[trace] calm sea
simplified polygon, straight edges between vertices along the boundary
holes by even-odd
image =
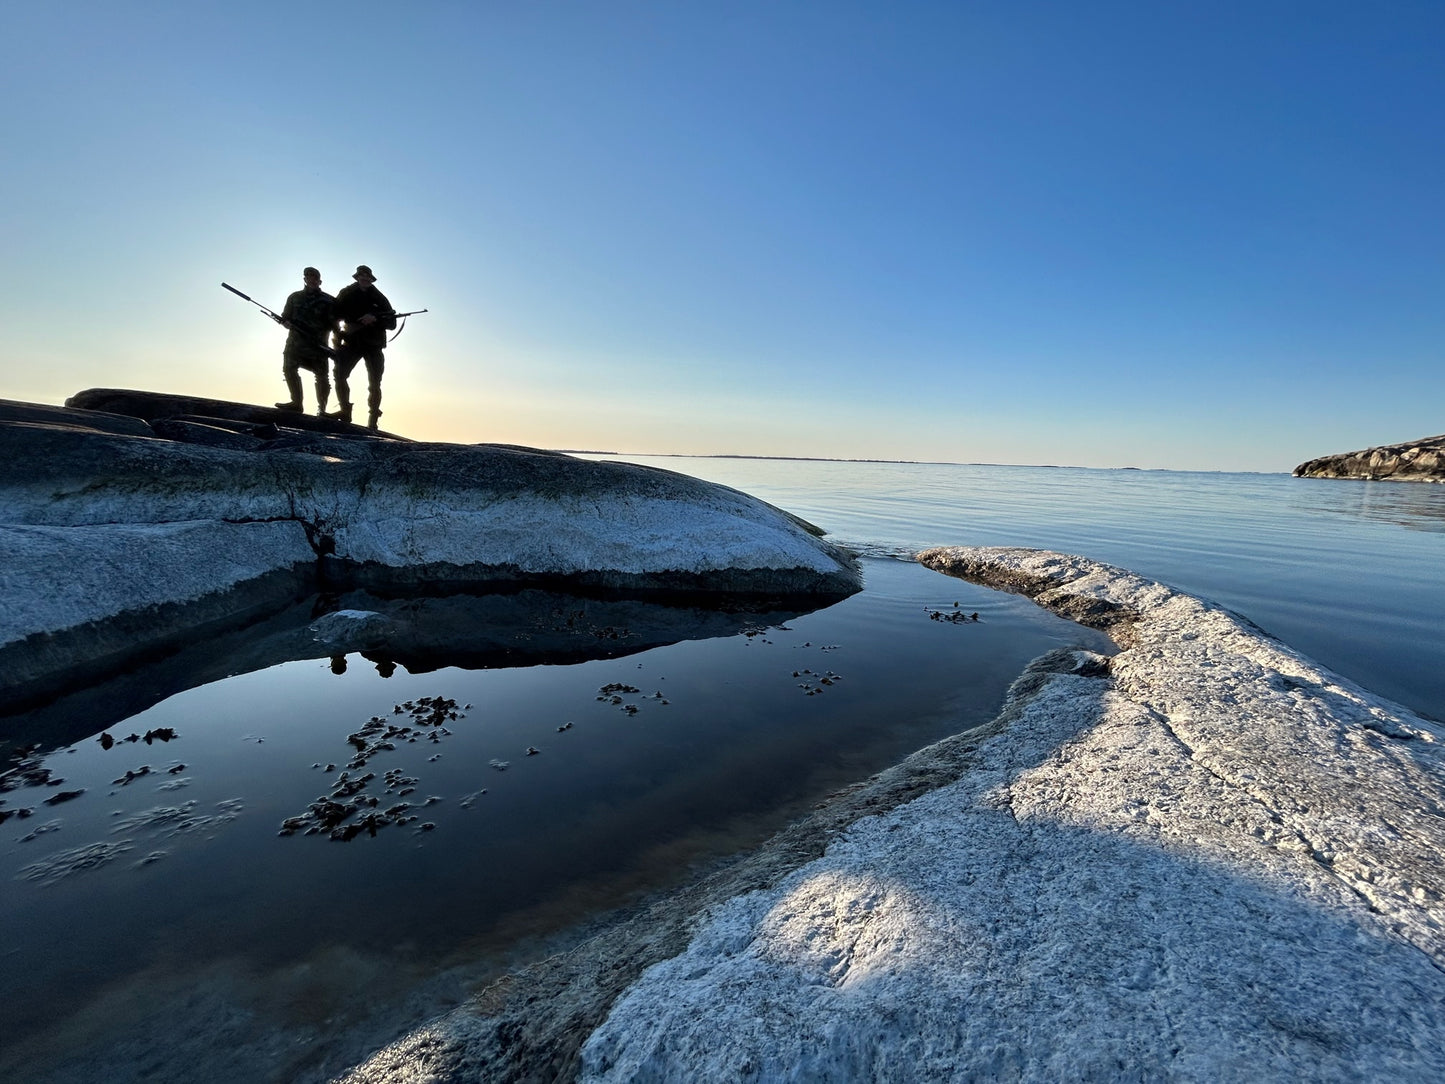
[[[147,1080],[325,1080],[389,1038],[454,1003],[508,960],[544,951],[563,930],[758,842],[838,787],[866,777],[928,743],[990,719],[1027,660],[1070,643],[1110,650],[1101,635],[1053,617],[1026,601],[938,575],[904,558],[934,544],[1022,545],[1084,553],[1219,601],[1357,682],[1437,718],[1445,714],[1445,486],[1295,480],[1289,476],[701,458],[627,458],[735,486],[810,520],[864,555],[865,591],[828,609],[695,632],[671,644],[530,665],[497,665],[495,659],[424,666],[357,653],[330,659],[307,632],[318,611],[372,606],[366,598],[318,599],[257,628],[261,644],[230,633],[221,664],[146,701],[148,671],[44,708],[42,729],[69,744],[41,751],[43,774],[0,794],[0,810],[33,810],[0,821],[0,981],[8,1025],[0,1031],[0,1078],[51,1081],[111,1080],[115,1065],[144,1066]],[[358,731],[374,716],[407,724],[432,697],[456,701],[459,717],[416,743],[399,738],[366,765],[380,806],[411,802],[420,819],[340,842],[323,835],[277,835],[282,823],[334,791]],[[589,617],[594,601],[548,601],[529,628]],[[980,619],[956,624],[930,616],[962,611]],[[171,740],[126,741],[152,731]]]
[[[620,456],[734,486],[809,519],[838,541],[870,554],[907,554],[932,545],[1028,546],[1077,553],[1123,567],[1222,603],[1347,677],[1435,719],[1445,718],[1445,485],[1295,478],[1284,474],[1216,473],[981,465],[873,463],[722,458]]]

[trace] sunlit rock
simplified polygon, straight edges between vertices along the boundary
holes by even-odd
[[[1359,451],[1334,454],[1310,460],[1296,467],[1292,473],[1298,477],[1445,482],[1445,434],[1401,444],[1371,448]]]

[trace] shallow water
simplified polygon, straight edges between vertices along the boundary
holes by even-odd
[[[891,764],[924,744],[992,718],[1008,684],[1029,659],[1057,645],[1108,642],[1028,604],[894,560],[870,559],[865,592],[827,609],[738,633],[572,664],[381,675],[374,663],[354,653],[340,675],[327,658],[287,662],[178,693],[106,730],[118,742],[106,749],[94,732],[42,760],[64,783],[11,790],[5,808],[32,807],[35,814],[0,825],[0,922],[28,935],[5,946],[0,994],[10,1009],[5,1044],[25,1072],[84,1076],[88,1069],[59,1066],[86,1006],[157,1000],[157,1019],[122,1013],[86,1043],[100,1048],[151,1027],[191,990],[215,994],[217,967],[238,987],[236,1013],[219,1006],[173,1024],[185,1030],[208,1018],[233,1044],[262,1043],[261,1030],[396,1010],[422,976],[547,932],[679,878],[711,859],[753,845],[829,792]],[[356,750],[347,739],[373,717],[415,727],[351,773],[377,776],[366,788],[385,807],[409,801],[418,820],[336,843],[325,834],[278,836],[278,828],[332,788]],[[402,705],[433,697],[455,701],[458,717],[434,728]],[[261,1025],[239,1023],[239,1007],[288,1002],[297,1004]],[[300,963],[313,973],[300,1000],[291,995]],[[930,613],[979,613],[979,621],[932,620]],[[337,1047],[331,1070],[366,1051]],[[80,797],[47,807],[44,797],[79,789]],[[123,740],[169,728],[173,740]]]
[[[834,539],[864,552],[909,553],[934,545],[1028,546],[1077,553],[1126,568],[1228,606],[1345,676],[1433,718],[1445,718],[1445,485],[1294,478],[1288,475],[998,466],[628,456],[624,459],[688,473],[744,490],[823,526]]]

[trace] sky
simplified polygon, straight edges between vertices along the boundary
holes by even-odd
[[[224,280],[276,310],[313,264],[334,294],[364,262],[399,310],[426,308],[387,351],[383,428],[420,439],[643,453],[730,454],[1285,472],[1306,458],[1445,432],[1445,3],[1314,0],[1068,0],[613,2],[104,2],[0,0],[0,312],[0,398],[57,404],[86,387],[138,388],[267,404],[282,399],[282,330],[219,285]]]

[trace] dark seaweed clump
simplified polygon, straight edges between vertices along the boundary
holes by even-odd
[[[466,716],[455,700],[442,697],[424,697],[393,706],[392,716],[406,715],[406,722],[375,716],[346,739],[355,752],[328,793],[317,797],[303,814],[283,820],[278,835],[325,834],[332,840],[347,842],[364,833],[373,838],[381,828],[416,823],[421,817],[414,811],[442,800],[432,795],[420,802],[403,800],[416,791],[418,779],[394,767],[379,777],[365,768],[375,755],[397,750],[398,744],[424,742],[439,743],[453,732],[445,725]],[[417,824],[416,831],[430,831],[436,827],[432,822]],[[327,773],[337,770],[335,763],[315,766]]]

